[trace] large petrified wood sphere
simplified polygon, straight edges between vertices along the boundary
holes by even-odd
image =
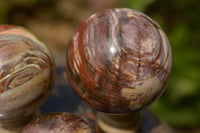
[[[30,123],[23,129],[22,133],[93,133],[92,129],[89,126],[85,121],[78,117],[72,114],[68,113],[50,113],[41,116]]]
[[[49,94],[54,82],[55,69],[54,65],[54,61],[50,52],[44,43],[40,41],[31,33],[25,29],[21,27],[14,26],[8,25],[1,25],[0,28],[0,120],[16,119],[18,117],[27,116],[34,112],[38,107],[42,104]]]
[[[118,113],[123,113],[140,109],[151,103],[153,101],[162,93],[168,81],[171,72],[172,64],[172,54],[170,45],[165,34],[157,23],[147,16],[142,13],[128,9],[110,9],[92,15],[84,21],[81,24],[78,29],[74,34],[67,48],[66,63],[67,74],[71,85],[80,96],[85,101],[98,110],[103,112]]]

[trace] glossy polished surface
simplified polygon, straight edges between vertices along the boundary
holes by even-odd
[[[66,63],[67,76],[72,87],[81,97],[86,102],[99,111],[111,113],[126,113],[126,112],[138,110],[148,105],[161,95],[168,81],[172,67],[172,54],[170,45],[165,34],[157,23],[142,13],[128,9],[110,9],[92,15],[84,21],[81,24],[73,36],[67,48]]]
[[[68,113],[50,113],[41,116],[27,125],[22,132],[23,133],[93,133],[89,126],[85,121],[78,117],[72,114]]]
[[[53,85],[54,81],[55,72],[54,61],[52,56],[46,45],[35,37],[32,33],[21,27],[14,26],[8,25],[1,25],[0,28],[0,120],[16,119],[27,116],[33,113],[42,104],[49,94]]]

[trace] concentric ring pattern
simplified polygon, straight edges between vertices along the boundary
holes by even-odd
[[[53,85],[55,72],[54,67],[54,61],[49,50],[48,49],[45,44],[40,41],[31,33],[25,29],[21,27],[14,26],[8,25],[1,25],[0,28],[0,115],[2,119],[12,118],[22,113],[28,114],[42,103],[49,93]]]

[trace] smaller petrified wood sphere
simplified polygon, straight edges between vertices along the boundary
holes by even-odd
[[[90,127],[89,126],[85,121],[78,117],[72,114],[68,113],[51,113],[43,115],[42,116],[36,119],[30,123],[23,129],[22,133],[93,133]]]
[[[172,54],[170,45],[165,34],[158,24],[152,20],[152,19],[140,12],[128,9],[109,9],[92,15],[84,21],[81,24],[73,36],[67,48],[66,63],[67,74],[71,85],[83,100],[99,111],[111,113],[124,113],[140,109],[148,105],[159,96],[160,96],[167,84],[172,68]]]
[[[21,27],[14,26],[8,25],[0,25],[0,120],[4,120],[13,119],[19,118],[23,116],[27,116],[33,113],[36,109],[40,107],[49,94],[53,85],[54,81],[55,73],[54,61],[52,56],[46,45],[35,37],[32,33]]]

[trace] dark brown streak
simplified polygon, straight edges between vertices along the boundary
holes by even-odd
[[[151,63],[155,63],[161,55],[161,53],[163,50],[162,51],[163,46],[163,42],[162,37],[160,34],[159,30],[156,28],[156,30],[158,34],[159,38],[159,42],[160,48],[159,53],[154,61],[154,62]],[[161,62],[160,61],[160,65],[164,65],[162,64],[161,63],[163,62]]]
[[[140,70],[139,72],[141,59],[139,58],[141,58],[140,51],[141,47],[140,46],[141,41],[140,43],[140,35],[141,33],[139,29],[138,31],[138,25],[137,27],[138,24],[136,20],[135,22],[136,24],[135,23],[137,32],[135,33],[139,33],[136,35],[138,36],[137,39],[138,39],[137,42],[139,45],[139,53],[138,51],[139,55],[138,61],[137,72],[136,76],[137,75],[136,77],[136,81],[138,81],[139,77],[139,74]]]
[[[146,15],[142,15],[140,16],[149,21],[149,23],[150,23],[157,29],[158,29],[162,30],[163,29],[159,26],[152,20],[148,17],[144,16]]]

